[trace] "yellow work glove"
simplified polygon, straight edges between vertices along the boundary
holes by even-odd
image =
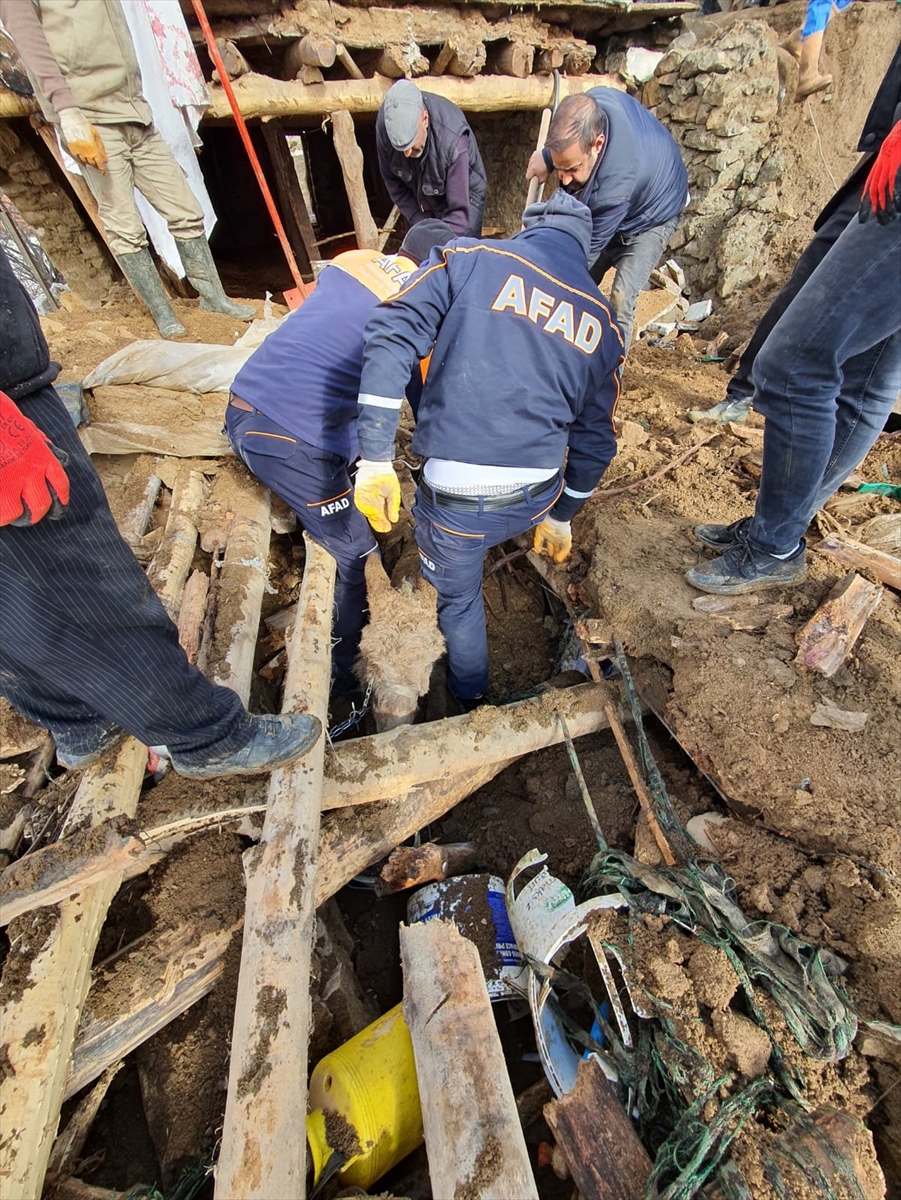
[[[354,496],[354,502],[376,532],[385,533],[398,521],[401,498],[399,481],[391,461],[374,461],[359,459],[357,466]]]
[[[108,156],[100,135],[96,128],[87,121],[79,108],[66,108],[59,111],[62,137],[70,154],[81,163],[94,167],[102,174],[106,174],[106,167]]]
[[[533,551],[537,554],[546,556],[556,563],[563,563],[570,555],[572,544],[571,523],[567,521],[559,521],[551,517],[545,517],[535,529],[533,543]]]

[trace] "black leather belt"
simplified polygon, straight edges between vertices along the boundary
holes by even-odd
[[[419,488],[427,499],[451,511],[472,512],[500,510],[517,506],[523,502],[523,492],[534,500],[559,485],[559,473],[549,479],[526,486],[510,493],[482,497],[458,495],[433,489],[423,478],[419,484]]]

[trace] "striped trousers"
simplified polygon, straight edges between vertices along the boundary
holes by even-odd
[[[70,502],[61,520],[44,519],[32,527],[0,527],[0,693],[25,716],[50,730],[59,746],[71,753],[89,752],[103,731],[116,724],[146,745],[165,744],[187,763],[204,763],[245,747],[251,738],[251,721],[238,696],[228,688],[212,685],[185,657],[174,626],[116,526],[99,479],[62,403],[51,386],[20,399],[20,409],[69,456]]]

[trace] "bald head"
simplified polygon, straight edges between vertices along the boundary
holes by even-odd
[[[560,103],[549,125],[546,147],[551,154],[565,150],[577,143],[582,153],[589,153],[597,139],[606,135],[607,127],[606,114],[601,110],[592,97],[586,94],[567,96]]]

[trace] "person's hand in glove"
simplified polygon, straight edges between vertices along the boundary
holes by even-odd
[[[0,526],[12,525],[23,526],[36,524],[49,512],[51,520],[60,518],[69,500],[69,481],[58,456],[66,457],[34,423],[26,417],[6,394],[0,391]]]
[[[399,481],[391,461],[375,461],[360,459],[357,465],[354,495],[354,502],[376,532],[385,533],[398,521],[401,498]]]
[[[874,212],[879,225],[886,225],[893,221],[901,211],[901,121],[898,121],[886,138],[872,166],[864,188],[859,213],[859,220],[864,223]]]
[[[59,113],[62,137],[71,155],[81,163],[94,167],[102,174],[106,174],[107,153],[99,133],[95,127],[87,121],[79,108],[64,108]]]
[[[569,557],[572,547],[571,523],[567,521],[560,521],[548,516],[544,518],[534,531],[533,548],[534,553],[550,558],[556,563],[562,563]]]

